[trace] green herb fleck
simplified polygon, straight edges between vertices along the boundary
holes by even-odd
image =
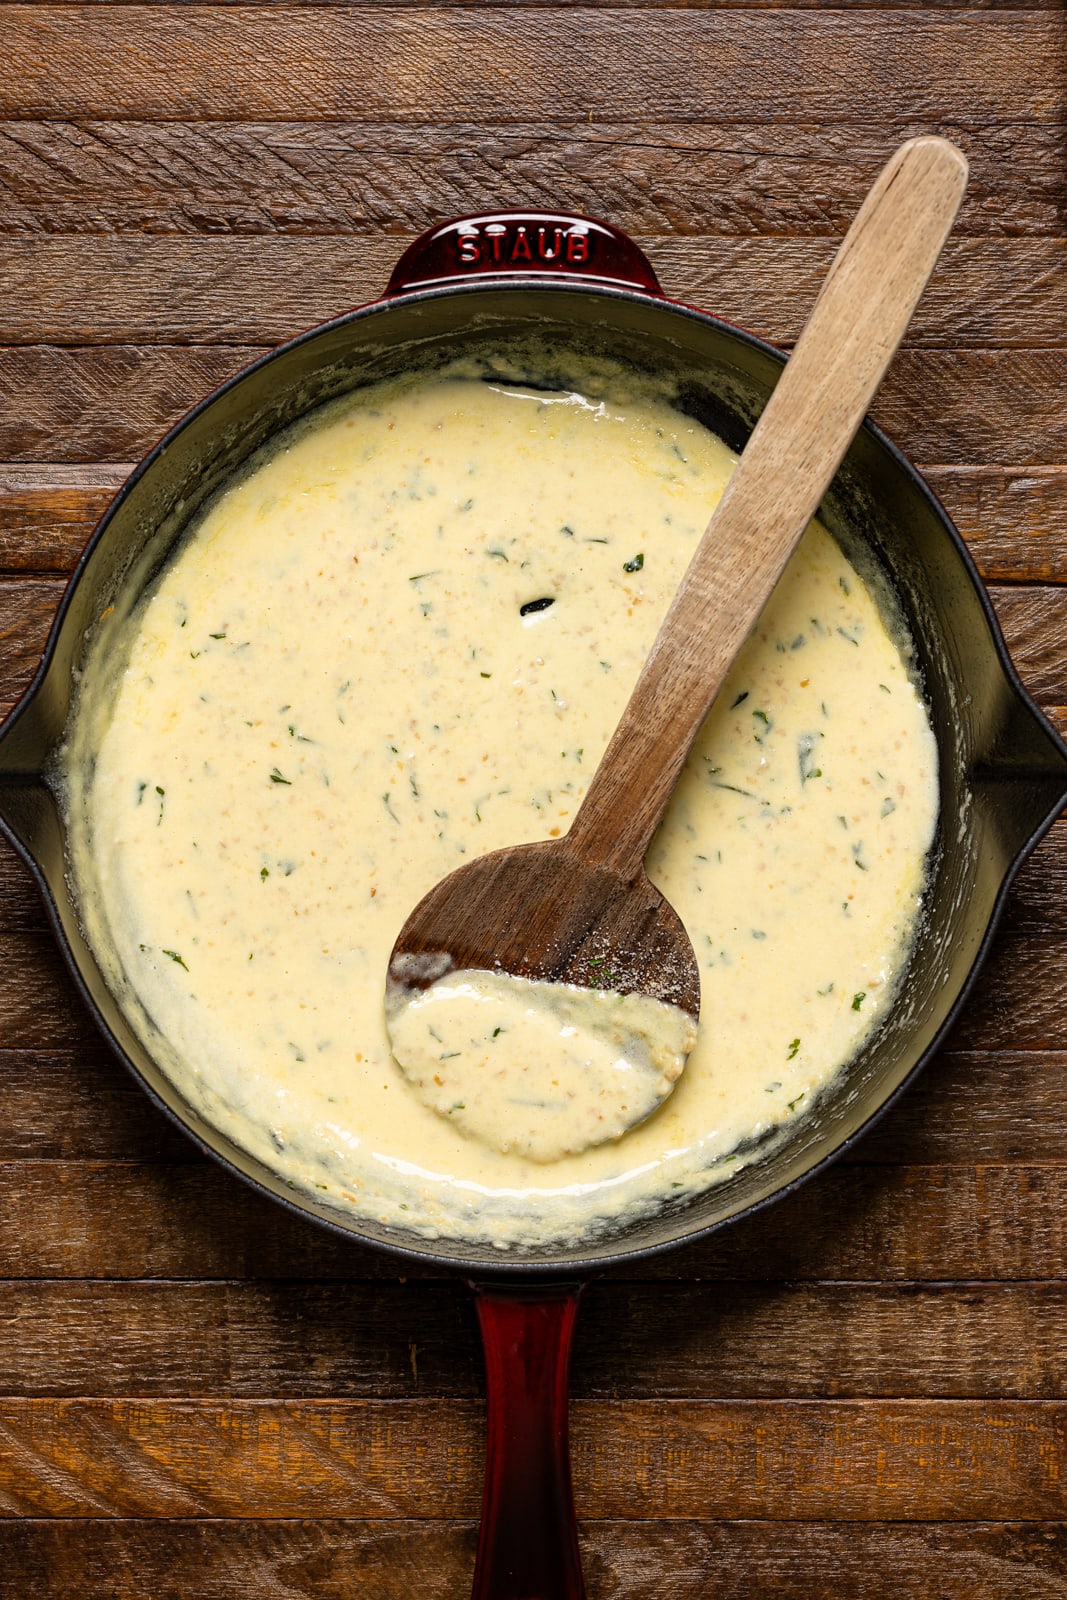
[[[802,784],[812,779],[822,777],[822,769],[814,764],[814,751],[817,739],[821,738],[821,734],[804,734],[798,740],[798,760],[800,776]]]
[[[270,781],[277,784],[282,784],[290,787],[292,782],[283,776],[276,766],[271,770],[270,777]]]
[[[633,573],[641,571],[644,565],[644,552],[639,552],[630,560],[624,563],[623,570],[628,573]]]
[[[852,997],[851,1010],[859,1012],[866,997],[866,991],[859,991]]]
[[[189,970],[181,955],[176,951],[168,949],[163,949],[162,953],[167,956],[173,961],[187,971]]]
[[[788,1103],[788,1110],[793,1111],[798,1104],[806,1097],[806,1091],[804,1091],[793,1100]]]
[[[800,1046],[800,1038],[796,1037],[790,1044],[787,1054],[787,1059],[793,1060],[798,1053]]]
[[[260,870],[259,876],[260,874],[261,881],[265,881],[269,875],[269,870],[264,865]]]
[[[749,696],[750,691],[742,691],[731,704],[730,709],[735,709],[743,703]]]

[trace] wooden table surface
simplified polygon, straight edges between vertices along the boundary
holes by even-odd
[[[875,413],[943,495],[984,571],[1024,681],[1062,726],[1067,722],[1067,169],[1067,33],[1059,0],[1014,9],[900,5],[500,4],[413,7],[379,5],[0,5],[0,695],[8,708],[30,676],[66,573],[127,468],[188,405],[266,346],[379,291],[406,240],[439,216],[517,204],[579,209],[629,228],[652,255],[667,290],[788,344],[861,194],[896,141],[919,130],[948,132],[972,158],[972,182],[959,225]],[[848,1159],[750,1226],[598,1282],[589,1290],[576,1346],[573,1418],[576,1490],[591,1599],[1035,1600],[1067,1595],[1067,973],[1067,825],[1058,825],[1020,878],[977,997],[926,1078]],[[303,1227],[203,1160],[163,1121],[99,1043],[56,954],[26,872],[6,847],[0,857],[0,1588],[3,1597],[444,1600],[466,1594],[473,1560],[483,1441],[480,1355],[465,1289]]]

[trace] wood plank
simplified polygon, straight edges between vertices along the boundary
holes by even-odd
[[[1023,868],[1011,889],[1002,922],[1004,928],[1032,934],[1067,935],[1067,818],[1055,825]],[[0,926],[8,933],[19,931],[46,931],[49,925],[34,883],[27,869],[11,849],[0,848]]]
[[[1067,1167],[1061,1165],[867,1166],[837,1164],[775,1206],[702,1241],[617,1269],[627,1279],[874,1282],[1058,1281],[1067,1278]],[[372,1280],[441,1276],[441,1269],[394,1259],[363,1245],[336,1238],[283,1211],[209,1162],[159,1165],[51,1161],[5,1164],[2,1169],[4,1204],[0,1220],[0,1271],[10,1279]]]
[[[892,105],[896,119],[935,118],[967,122],[1054,117],[1058,94],[1052,76],[1035,70],[1035,63],[1052,60],[1063,38],[1058,18],[1037,13],[867,12],[624,11],[601,13],[581,8],[380,12],[368,6],[304,9],[205,6],[41,6],[0,8],[8,71],[0,98],[0,114],[27,118],[249,119],[500,123],[514,107],[527,116],[550,84],[553,115],[629,122],[647,119],[794,120],[798,104],[813,123],[877,119]]]
[[[649,1397],[741,1399],[909,1398],[1062,1399],[1067,1381],[1067,1284],[869,1285],[632,1284],[615,1281],[593,1285],[587,1294],[576,1343],[571,1389],[578,1398],[607,1400]],[[472,1302],[463,1284],[113,1283],[0,1283],[0,1386],[5,1397],[113,1397],[352,1398],[477,1397],[484,1383]],[[196,1340],[181,1337],[183,1330],[196,1327]]]
[[[957,225],[959,235],[1060,236],[1067,188],[1055,122],[952,125],[943,118],[903,129],[894,119],[844,124],[733,122],[568,123],[550,116],[497,128],[489,141],[478,124],[199,122],[0,122],[1,234],[70,234],[355,236],[418,232],[444,217],[517,207],[567,209],[607,218],[628,231],[654,235],[842,235],[889,152],[905,133],[938,132],[957,141],[971,160],[971,177]]]
[[[956,1050],[989,1050],[1004,1049],[1054,1051],[1067,1049],[1067,982],[1061,946],[1045,936],[1006,930],[998,935],[991,955],[948,1042]],[[30,933],[8,935],[0,932],[0,1013],[5,1019],[1,1048],[45,1050],[72,1045],[94,1038],[94,1024],[79,999],[50,935]]]
[[[0,350],[0,458],[12,462],[91,462],[97,460],[137,460],[148,452],[164,433],[202,397],[264,352],[259,348],[118,347],[77,350],[40,346],[27,349]]]
[[[1067,702],[1067,588],[1029,585],[1003,586],[993,584],[989,591],[1011,655],[1019,674],[1030,693],[1040,704],[1061,704]]]
[[[575,8],[606,10],[767,9],[872,10],[954,10],[981,11],[1009,9],[1024,11],[1058,9],[1059,0],[575,0]],[[558,9],[561,0],[375,0],[377,9],[418,10],[464,9],[476,4],[481,9],[505,8]],[[260,0],[264,6],[281,5],[289,9],[306,6],[346,4],[351,0]],[[167,4],[171,5],[200,4],[203,0],[105,0],[109,4]],[[247,5],[249,0],[212,0],[215,5]],[[50,0],[55,5],[82,5],[86,0]],[[37,5],[40,0],[10,0],[11,5]]]
[[[886,1164],[1059,1163],[1067,1149],[1067,1111],[1062,1090],[1067,1068],[1067,1053],[943,1050],[895,1106],[844,1160]]]
[[[42,902],[31,874],[22,861],[4,840],[0,845],[0,927],[10,932],[29,929],[44,931],[48,926]]]
[[[766,1518],[875,1521],[1046,1519],[1062,1517],[1067,1405],[1054,1401],[815,1401],[791,1406],[772,1401],[577,1402],[571,1411],[576,1499],[580,1516],[655,1518]],[[482,1408],[471,1401],[215,1402],[131,1400],[38,1401],[0,1400],[0,1514],[40,1516],[399,1517],[478,1514],[482,1461]]]
[[[1067,1147],[1067,1109],[1063,1089],[1067,1067],[1067,1052],[944,1051],[893,1109],[844,1160],[869,1165],[1059,1164]],[[0,1049],[4,1113],[0,1126],[0,1162],[35,1161],[200,1162],[195,1146],[161,1115],[100,1039],[50,1051]]]
[[[1043,930],[1059,936],[1067,933],[1067,819],[1061,819],[1053,827],[1024,867],[1013,885],[1005,910],[1003,926],[1036,932]]]
[[[42,579],[15,579],[0,584],[0,714],[6,713],[25,690],[38,666],[43,648],[65,585],[61,580],[49,577]]]
[[[931,466],[921,468],[963,535],[984,577],[990,581],[1067,583],[1067,467],[1024,468]],[[100,516],[133,466],[107,463],[81,465],[0,463],[0,574],[69,573]]]
[[[590,1600],[731,1600],[810,1600],[818,1594],[846,1600],[988,1600],[1062,1600],[1067,1591],[1067,1535],[1061,1523],[873,1524],[828,1522],[585,1520],[578,1531]],[[106,1593],[110,1600],[151,1600],[171,1593],[176,1571],[195,1572],[197,1600],[245,1600],[251,1595],[307,1600],[452,1600],[469,1590],[477,1533],[473,1521],[401,1519],[364,1521],[332,1518],[300,1521],[43,1519],[0,1522],[0,1559],[15,1594],[41,1594],[47,1581],[50,1600],[79,1600]]]
[[[101,1036],[65,1049],[41,1052],[0,1049],[0,1069],[4,1114],[0,1127],[0,1161],[27,1159],[198,1162],[202,1159],[196,1147],[159,1112],[128,1071],[116,1060]],[[1022,1102],[1042,1124],[1046,1103],[1036,1085]],[[1015,1069],[1020,1084],[1027,1083],[1027,1066]],[[1027,1137],[1020,1128],[1012,1148]]]
[[[1067,469],[1060,467],[1017,469],[999,467],[958,467],[935,465],[920,469],[956,524],[986,581],[1067,583]],[[0,490],[0,531],[3,527],[3,498]],[[33,535],[27,529],[27,546],[34,547]]]
[[[0,573],[52,573],[66,575],[72,570],[95,524],[131,470],[130,466],[105,464],[35,467],[0,464]]]
[[[990,592],[1012,657],[1025,685],[1040,704],[1053,705],[1067,704],[1067,586],[1031,585],[991,585]],[[60,577],[0,577],[0,712],[6,711],[21,693],[35,671],[65,583]]]
[[[10,463],[136,461],[200,398],[264,352],[262,346],[123,346],[68,349],[51,345],[0,349],[0,460]],[[1067,350],[1050,349],[1041,351],[907,350],[898,353],[874,409],[875,418],[912,459],[946,465],[1028,468],[1067,463],[1067,416],[1061,401],[1067,386]]]
[[[56,237],[0,237],[0,271],[7,288],[0,314],[2,344],[171,343],[271,344],[381,294],[408,237],[362,236],[351,250],[339,251],[335,240],[314,238],[162,238],[68,235]],[[951,238],[907,333],[908,347],[1054,347],[1062,338],[1067,312],[1067,243],[1064,239],[992,238]],[[705,308],[780,345],[794,341],[808,316],[838,243],[831,238],[693,238],[636,234],[656,269],[667,295]]]

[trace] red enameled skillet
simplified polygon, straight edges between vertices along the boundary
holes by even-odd
[[[664,299],[650,263],[624,234],[588,218],[513,212],[450,221],[423,236],[403,255],[381,300],[311,330],[244,370],[191,411],[136,469],[101,521],[64,595],[40,668],[28,692],[0,729],[0,826],[34,871],[73,978],[105,1036],[154,1101],[208,1153],[246,1182],[318,1225],[407,1258],[459,1270],[473,1283],[485,1346],[489,1404],[486,1490],[474,1588],[475,1600],[578,1600],[583,1592],[568,1465],[566,1393],[570,1348],[581,1284],[591,1273],[698,1238],[790,1192],[854,1142],[927,1060],[962,1005],[988,947],[1005,892],[1017,868],[1067,802],[1067,749],[1025,693],[1008,659],[991,607],[961,539],[919,474],[872,424],[861,429],[820,513],[846,549],[862,546],[894,589],[915,642],[917,662],[940,750],[941,819],[924,915],[895,1009],[836,1085],[782,1142],[700,1197],[631,1223],[574,1250],[535,1248],[503,1255],[443,1237],[431,1242],[340,1213],[299,1192],[205,1123],[178,1095],[124,1019],[81,932],[65,873],[63,824],[48,773],[68,719],[74,677],[92,623],[127,584],[151,582],[204,502],[267,439],[313,407],[345,391],[412,369],[431,370],[462,355],[511,353],[552,387],[555,351],[581,350],[676,379],[679,406],[740,450],[784,360],[767,344],[705,313]]]

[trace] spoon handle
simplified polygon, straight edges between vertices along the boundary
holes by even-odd
[[[841,462],[905,331],[954,221],[966,185],[967,161],[953,143],[926,136],[903,144],[884,167],[847,233],[811,313],[688,568],[566,840],[572,851],[636,878],[688,753],[718,690]]]

